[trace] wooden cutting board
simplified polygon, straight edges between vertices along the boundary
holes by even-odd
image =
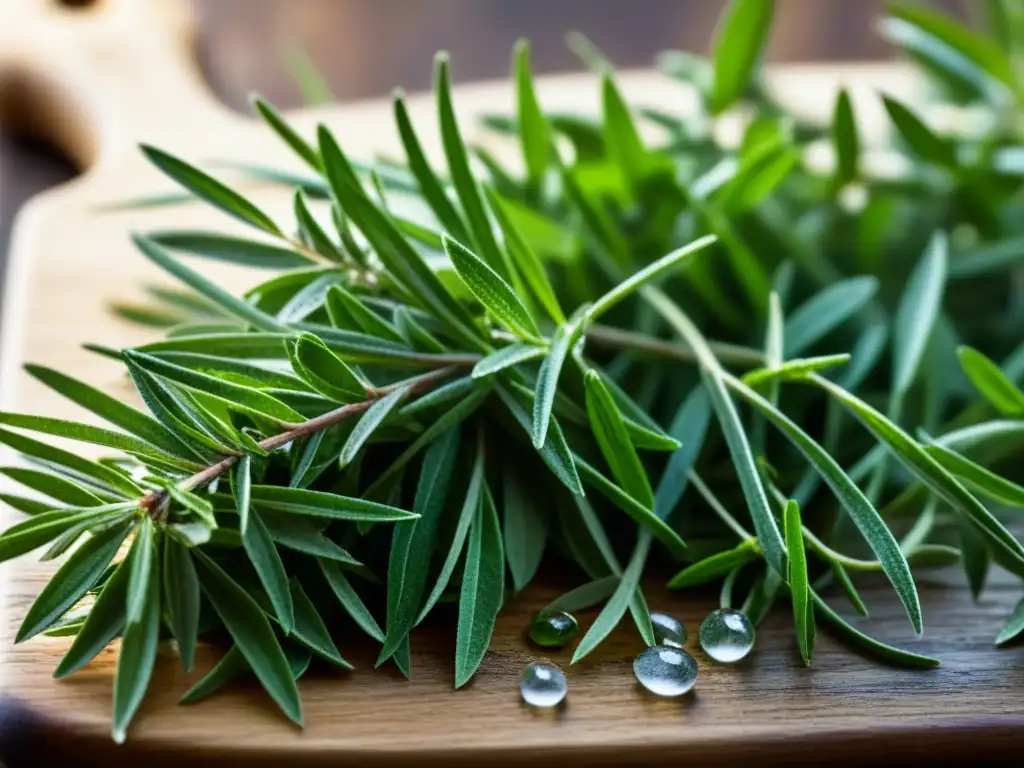
[[[1024,748],[1024,651],[993,649],[992,639],[1018,597],[1020,584],[998,579],[974,605],[957,570],[919,575],[927,635],[917,641],[886,585],[864,589],[873,616],[863,624],[883,639],[942,658],[943,667],[929,672],[890,671],[823,637],[811,669],[798,663],[788,610],[781,609],[763,626],[753,656],[735,667],[714,666],[695,648],[696,627],[714,604],[714,596],[671,595],[655,583],[648,592],[652,607],[678,614],[691,630],[689,646],[702,666],[695,694],[680,702],[648,698],[633,681],[630,662],[642,646],[627,622],[588,661],[568,668],[569,652],[546,654],[569,673],[569,705],[558,712],[532,711],[519,704],[517,680],[527,662],[546,656],[528,646],[521,633],[533,612],[558,592],[557,577],[506,607],[499,620],[493,647],[471,686],[452,690],[453,633],[441,627],[414,634],[411,682],[371,665],[373,650],[340,637],[345,655],[361,663],[352,674],[319,676],[301,681],[308,724],[304,732],[290,727],[260,692],[236,687],[192,708],[174,702],[197,676],[182,677],[171,654],[162,657],[148,698],[123,747],[110,743],[111,688],[117,649],[111,649],[66,682],[50,676],[68,641],[41,638],[12,649],[13,631],[50,570],[26,558],[0,570],[0,760],[12,765],[98,763],[297,765],[474,764],[583,763],[861,762],[916,758],[983,758]],[[89,416],[29,380],[19,369],[27,360],[67,370],[111,392],[132,396],[117,366],[79,348],[86,340],[121,346],[144,342],[151,334],[117,320],[107,310],[108,301],[139,299],[143,285],[167,281],[129,245],[129,231],[185,226],[233,229],[232,221],[199,205],[116,212],[99,210],[108,203],[172,189],[140,156],[134,145],[142,139],[196,162],[240,158],[281,165],[295,164],[269,132],[247,118],[228,112],[211,97],[190,59],[190,25],[182,4],[169,0],[101,0],[75,11],[54,0],[4,0],[0,11],[0,112],[47,133],[86,170],[80,178],[30,201],[17,219],[3,309],[0,386],[1,409],[81,419]],[[772,76],[779,94],[809,115],[827,116],[837,83],[850,85],[866,126],[879,127],[876,88],[912,97],[913,84],[904,70],[886,66],[784,68]],[[399,150],[387,100],[294,112],[289,118],[308,135],[319,120],[328,123],[355,157]],[[592,77],[575,75],[542,79],[541,100],[562,110],[594,110],[598,90]],[[619,79],[632,100],[673,109],[691,98],[680,86],[649,72],[629,72]],[[512,108],[510,88],[500,83],[458,87],[455,99],[468,132],[475,113]],[[426,143],[437,145],[430,95],[409,99]],[[258,204],[287,221],[288,195],[247,185]],[[202,268],[241,289],[258,278],[241,270],[204,264]],[[215,660],[208,650],[199,659],[200,674]]]

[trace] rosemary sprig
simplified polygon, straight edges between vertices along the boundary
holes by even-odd
[[[236,188],[164,149],[142,149],[186,194],[233,217],[241,232],[161,230],[134,236],[136,246],[185,289],[148,286],[146,304],[118,303],[119,315],[166,331],[164,337],[132,349],[88,348],[121,362],[143,408],[136,408],[63,372],[29,365],[36,379],[110,424],[109,428],[28,414],[0,413],[0,439],[29,465],[0,468],[23,491],[0,499],[27,517],[0,534],[0,562],[48,546],[42,558],[67,557],[24,618],[17,643],[44,634],[73,638],[55,676],[77,672],[118,636],[122,640],[114,691],[113,736],[122,740],[148,686],[160,638],[174,637],[185,670],[206,638],[231,637],[223,657],[181,701],[190,703],[251,672],[292,722],[304,721],[297,684],[313,658],[347,668],[332,631],[349,620],[407,675],[417,624],[456,603],[453,684],[462,687],[483,663],[502,604],[530,588],[543,560],[557,562],[580,582],[548,608],[573,611],[603,605],[574,654],[575,662],[596,649],[628,611],[642,643],[655,642],[643,588],[670,566],[674,590],[721,579],[722,605],[739,605],[757,625],[780,596],[790,598],[800,658],[810,664],[817,624],[887,665],[933,668],[939,660],[892,647],[858,630],[830,606],[834,592],[867,614],[854,580],[862,572],[884,572],[916,631],[924,630],[915,580],[919,569],[961,559],[976,596],[993,561],[1024,578],[1024,545],[1004,523],[1004,509],[1024,507],[1024,489],[1009,463],[1024,447],[1021,245],[1021,34],[978,33],[917,4],[891,3],[882,30],[920,65],[940,100],[882,98],[893,131],[881,137],[857,118],[858,103],[840,91],[830,124],[809,124],[776,102],[759,69],[775,3],[735,0],[724,13],[709,61],[674,51],[660,58],[666,73],[694,91],[696,107],[685,115],[629,104],[607,56],[577,33],[570,44],[600,76],[600,115],[554,113],[537,95],[525,41],[515,47],[515,114],[485,116],[484,126],[519,142],[522,166],[507,166],[463,138],[447,56],[436,59],[437,116],[446,168],[434,168],[399,92],[393,104],[405,158],[350,158],[328,126],[306,137],[259,97],[255,112],[295,155],[299,171],[234,157],[216,165],[288,189],[295,221],[277,222]],[[272,273],[239,297],[205,276],[194,259],[229,261]],[[987,115],[983,124],[937,128],[932,107],[947,102],[970,105]],[[718,116],[743,109],[748,115],[738,147],[718,142]],[[26,432],[93,444],[104,458],[88,460]],[[1019,606],[995,642],[1010,643],[1024,628]],[[831,168],[810,162],[810,149],[824,141],[834,149]],[[879,173],[881,156],[901,159],[900,173]]]

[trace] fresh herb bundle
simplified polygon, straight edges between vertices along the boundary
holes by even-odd
[[[916,4],[893,3],[881,28],[925,70],[939,103],[970,107],[985,118],[953,132],[930,128],[926,107],[882,97],[894,131],[880,143],[859,135],[852,101],[840,92],[831,125],[812,125],[786,114],[762,82],[759,64],[775,5],[769,0],[735,0],[723,14],[711,61],[675,52],[661,58],[666,74],[697,88],[700,108],[685,115],[628,106],[606,58],[579,35],[571,43],[600,75],[601,117],[544,112],[536,97],[525,44],[514,52],[517,113],[487,117],[489,129],[519,142],[523,163],[509,168],[483,149],[466,146],[454,114],[447,58],[436,59],[436,96],[447,172],[430,166],[400,94],[393,104],[406,159],[357,162],[322,125],[314,138],[300,136],[269,104],[255,99],[256,111],[309,168],[308,174],[247,165],[249,172],[294,188],[294,223],[275,222],[244,196],[173,155],[146,146],[148,158],[189,193],[257,230],[253,238],[180,230],[135,236],[139,251],[191,289],[156,292],[157,305],[118,307],[123,316],[170,329],[162,340],[131,349],[90,348],[122,362],[147,411],[138,410],[62,372],[29,365],[29,374],[112,424],[108,429],[32,415],[0,413],[0,440],[36,465],[2,470],[37,496],[1,496],[28,517],[0,536],[0,561],[49,545],[44,560],[70,554],[24,618],[18,643],[43,633],[74,638],[55,676],[69,676],[120,637],[114,693],[114,738],[121,740],[148,686],[160,639],[174,638],[184,670],[191,669],[199,636],[230,638],[226,655],[183,699],[191,703],[250,671],[292,721],[304,719],[296,683],[314,656],[346,668],[329,628],[350,620],[381,646],[379,658],[409,672],[410,632],[441,603],[457,603],[455,686],[469,681],[485,655],[501,604],[528,587],[544,555],[561,558],[582,583],[549,606],[564,611],[605,604],[574,652],[573,662],[593,651],[629,611],[643,642],[654,643],[642,582],[651,556],[676,564],[673,589],[723,580],[722,599],[759,623],[777,599],[790,596],[801,657],[810,664],[817,622],[885,663],[931,668],[939,661],[889,646],[851,627],[824,599],[834,593],[864,611],[853,579],[859,571],[885,574],[918,633],[923,624],[912,569],[962,560],[976,595],[992,561],[1024,578],[1024,547],[999,518],[1024,504],[1024,488],[998,472],[1024,445],[1024,353],[1019,330],[1023,304],[1019,104],[1024,100],[1024,10],[1013,0],[980,3],[991,15],[989,37]],[[202,276],[178,254],[231,261],[276,272],[240,298]],[[743,109],[750,115],[738,147],[716,139],[719,115]],[[117,455],[89,461],[26,432],[96,444]],[[818,144],[832,144],[835,162],[825,171],[805,159]],[[879,153],[902,160],[895,175],[873,170]],[[1006,642],[1024,630],[1020,608],[996,641]],[[663,131],[656,144],[641,138],[644,121]],[[950,521],[960,548],[941,542]]]

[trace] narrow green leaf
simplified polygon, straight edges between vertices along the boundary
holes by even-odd
[[[685,542],[662,518],[655,514],[651,508],[642,504],[590,465],[577,454],[573,454],[574,461],[579,470],[583,480],[656,537],[675,555],[681,555],[686,549]]]
[[[248,514],[248,523],[242,534],[243,545],[247,555],[273,607],[274,613],[286,635],[291,633],[294,626],[294,608],[287,573],[270,533],[258,512],[251,509]]]
[[[473,330],[473,322],[466,309],[449,294],[438,277],[388,216],[376,208],[366,196],[350,164],[333,137],[325,127],[321,126],[319,131],[320,149],[326,174],[337,202],[370,241],[376,254],[403,288],[436,313],[437,317],[451,329],[457,338],[475,350],[485,348],[477,332]]]
[[[535,185],[539,185],[549,164],[552,148],[549,127],[545,116],[538,101],[534,87],[530,63],[530,48],[527,40],[518,40],[515,47],[514,60],[517,100],[517,121],[524,162],[529,180]]]
[[[409,392],[408,386],[396,390],[377,400],[366,410],[353,430],[341,451],[339,463],[343,467],[352,462],[360,450],[372,436],[388,416],[401,402]]]
[[[270,509],[275,511],[319,518],[343,520],[377,522],[398,522],[416,519],[416,514],[393,507],[363,499],[344,496],[328,492],[268,485],[252,485],[251,490],[251,501],[253,505]]]
[[[19,434],[0,429],[0,442],[24,455],[61,467],[75,474],[99,483],[127,497],[141,497],[144,492],[129,476],[100,463],[91,461],[64,450]]]
[[[210,176],[176,157],[148,145],[141,145],[142,150],[149,160],[168,176],[193,194],[241,221],[277,236],[284,236],[276,224],[263,212],[249,201],[236,192]]]
[[[128,533],[129,527],[122,525],[92,537],[77,549],[66,561],[38,595],[25,617],[15,637],[15,643],[21,643],[47,630],[67,613],[97,582],[107,569]]]
[[[774,0],[734,0],[723,12],[717,27],[713,47],[713,81],[710,97],[712,111],[717,114],[728,108],[746,92],[758,66],[770,32],[774,10]]]
[[[922,160],[942,166],[952,167],[956,165],[955,151],[953,146],[930,129],[917,114],[899,101],[889,96],[882,95],[884,106],[894,126],[910,151]]]
[[[961,518],[957,523],[960,530],[960,554],[970,590],[975,601],[979,600],[986,582],[991,561],[991,553],[984,538],[968,521]]]
[[[0,474],[27,488],[31,489],[63,504],[81,507],[99,506],[104,501],[85,488],[71,481],[50,473],[21,467],[4,467],[0,469]]]
[[[857,179],[859,175],[860,142],[852,103],[848,91],[844,88],[838,92],[834,109],[831,129],[836,159],[836,179],[841,184],[847,184]]]
[[[415,177],[420,192],[447,233],[458,239],[468,240],[468,233],[462,218],[455,206],[451,201],[430,165],[419,141],[405,105],[403,94],[397,92],[394,98],[394,113],[399,132],[409,165],[409,169]]]
[[[510,467],[506,466],[503,473],[503,541],[515,592],[521,592],[530,582],[536,573],[544,554],[547,537],[547,518],[540,508],[529,499],[523,485],[523,479]]]
[[[272,317],[262,312],[247,302],[203,276],[187,267],[175,258],[162,246],[152,239],[135,233],[132,238],[135,245],[144,255],[163,269],[186,284],[222,309],[261,330],[280,333],[286,331],[285,327]]]
[[[540,343],[540,332],[529,312],[512,289],[495,270],[464,246],[448,237],[443,235],[444,248],[459,275],[473,294],[488,311],[511,331],[524,339]]]
[[[329,237],[308,207],[300,190],[296,190],[293,197],[293,209],[300,233],[310,245],[314,251],[332,262],[343,264],[346,260],[344,254],[337,244]]]
[[[547,354],[547,348],[524,342],[514,342],[491,353],[480,360],[473,368],[472,377],[476,379],[488,377],[513,366],[543,357]]]
[[[609,392],[596,372],[588,371],[585,378],[587,412],[593,433],[614,477],[628,494],[650,509],[654,508],[654,495],[645,471],[627,433],[623,420]]]
[[[632,610],[643,640],[649,646],[656,644],[645,599],[638,585],[651,541],[650,533],[642,532],[626,569],[622,574],[618,587],[577,646],[570,663],[578,663],[593,651],[615,628],[628,608]]]
[[[912,24],[932,35],[1000,81],[1011,86],[1015,85],[1010,63],[997,44],[990,39],[978,34],[959,22],[939,12],[916,3],[898,2],[888,2],[887,7],[889,14]]]
[[[805,378],[808,374],[818,372],[848,362],[851,358],[850,354],[841,354],[804,358],[791,359],[776,366],[757,368],[743,375],[742,380],[745,384],[753,388],[763,387],[785,381],[799,380]]]
[[[187,690],[177,702],[182,705],[193,704],[203,699],[249,672],[251,668],[237,645],[233,645],[210,670],[198,681]]]
[[[350,324],[365,334],[404,345],[404,339],[392,325],[368,308],[355,296],[340,285],[334,285],[328,291],[325,303],[329,315],[333,324],[344,331]]]
[[[546,443],[559,377],[566,358],[570,350],[575,343],[581,330],[582,322],[570,320],[567,324],[558,327],[553,337],[548,355],[541,364],[533,406],[532,441],[535,448],[540,451]]]
[[[262,269],[291,269],[309,267],[313,264],[310,258],[290,248],[239,237],[198,230],[166,230],[146,233],[146,238],[164,248],[227,263]]]
[[[600,603],[612,595],[618,587],[621,581],[620,576],[610,575],[586,583],[561,595],[543,608],[541,612],[551,612],[562,611],[573,613],[584,610]]]
[[[489,646],[497,615],[503,603],[505,562],[501,532],[497,512],[489,491],[485,485],[482,502],[478,506],[469,537],[460,595],[456,643],[455,674],[455,687],[460,688],[468,682],[481,664]]]
[[[307,555],[329,559],[352,566],[361,566],[361,563],[348,552],[322,533],[321,527],[306,518],[276,515],[268,512],[259,516],[274,542],[288,549]]]
[[[647,173],[649,165],[649,155],[642,141],[630,111],[610,72],[604,72],[602,78],[602,107],[604,143],[609,159],[624,176],[627,182],[637,191]]]
[[[710,556],[688,566],[675,575],[668,583],[668,589],[683,589],[704,584],[722,577],[739,567],[750,562],[756,561],[760,556],[755,539],[750,539],[742,542],[733,549],[723,551]]]
[[[940,661],[934,658],[902,650],[885,644],[859,631],[831,609],[817,593],[812,590],[810,595],[814,605],[815,614],[833,629],[840,639],[860,648],[876,659],[896,667],[928,669],[940,667]]]
[[[416,621],[418,626],[440,599],[448,585],[458,562],[471,526],[480,515],[480,508],[483,504],[484,480],[484,459],[482,444],[478,448],[470,481],[453,536],[452,541],[433,588],[425,601]]]
[[[513,203],[503,198],[491,187],[485,185],[484,190],[489,206],[504,236],[505,244],[511,255],[517,274],[521,275],[552,320],[557,324],[564,323],[566,319],[544,265],[510,213]]]
[[[435,58],[435,83],[441,138],[453,185],[456,191],[472,237],[472,244],[484,263],[504,280],[509,278],[505,255],[496,242],[483,200],[478,183],[470,167],[467,152],[460,133],[452,99],[448,55],[440,52]]]
[[[604,313],[627,297],[635,293],[644,286],[652,282],[676,267],[684,265],[694,256],[717,242],[718,238],[713,235],[707,235],[673,251],[648,265],[625,280],[592,304],[585,314],[585,324],[591,325]]]
[[[153,562],[156,556],[155,549],[155,524],[150,516],[143,516],[137,527],[132,547],[132,567],[129,579],[126,603],[126,622],[129,627],[141,621],[144,616],[151,590],[151,583],[157,577],[151,573],[154,569]]]
[[[366,386],[345,362],[331,351],[319,338],[309,333],[302,333],[298,337],[293,348],[293,365],[297,363],[296,373],[314,389],[326,397],[340,403],[348,403],[363,400],[367,397]]]
[[[934,325],[939,315],[946,283],[948,251],[948,239],[944,233],[938,231],[931,239],[924,253],[908,280],[894,320],[893,339],[893,390],[891,397],[895,402],[899,402],[912,384],[922,361]]]
[[[573,494],[583,496],[584,492],[570,450],[557,420],[552,417],[551,421],[552,425],[542,446],[538,449],[540,457],[552,472]],[[512,393],[499,385],[496,389],[500,398],[507,409],[524,430],[532,434],[531,420],[525,409]],[[533,405],[536,413],[536,398]]]
[[[294,424],[304,421],[303,415],[266,392],[197,371],[191,370],[151,355],[133,350],[124,351],[125,357],[147,371],[180,384],[190,390],[207,395],[235,410],[261,417],[269,418],[281,424]]]
[[[991,405],[1004,415],[1013,416],[1024,416],[1024,394],[1001,370],[996,364],[982,353],[968,346],[960,346],[957,351],[961,367],[974,386]]]
[[[794,615],[798,646],[805,665],[810,665],[813,652],[815,635],[813,606],[812,605],[807,562],[804,545],[800,512],[798,504],[790,499],[786,504],[783,515],[785,536],[789,558],[789,570],[788,579]]]
[[[1000,503],[1024,509],[1024,487],[998,475],[942,445],[934,443],[924,447],[927,453],[947,470],[962,480],[979,493]]]
[[[439,525],[455,468],[460,436],[458,428],[446,433],[430,446],[424,459],[414,501],[414,512],[419,515],[418,519],[396,525],[393,534],[388,570],[387,640],[378,658],[378,665],[392,656],[414,625],[420,610],[421,599],[426,586],[427,573],[439,534]]]
[[[348,581],[337,562],[324,558],[318,558],[318,563],[335,596],[349,615],[364,632],[373,639],[382,644],[386,641],[384,633],[365,604]]]
[[[845,568],[837,562],[833,561],[831,567],[836,581],[846,596],[851,605],[858,614],[864,617],[868,617],[868,610]]]
[[[848,319],[854,316],[872,300],[878,289],[878,280],[873,277],[862,276],[841,280],[830,285],[813,296],[791,313],[787,319],[784,330],[786,358],[792,357],[807,350]]]
[[[1024,598],[1016,606],[1007,622],[997,635],[995,642],[997,646],[1005,645],[1016,639],[1024,630]]]
[[[456,427],[476,410],[486,398],[489,393],[489,387],[478,387],[458,403],[444,412],[378,476],[364,494],[368,498],[399,472],[421,451],[436,440],[439,436]],[[528,430],[528,424],[524,413],[520,423]]]
[[[697,459],[703,446],[711,416],[711,409],[706,388],[697,385],[689,394],[679,407],[669,428],[669,434],[680,440],[683,444],[670,457],[655,492],[655,502],[654,509],[657,516],[664,520],[675,510],[687,486],[689,474]]]
[[[154,567],[139,568],[138,563],[142,560],[152,561],[154,546],[151,535],[145,537],[145,549],[139,549],[144,537],[138,537],[132,550],[139,550],[133,558],[132,568],[128,588],[128,607],[129,619],[122,638],[113,689],[113,740],[117,743],[124,743],[128,726],[141,704],[149,685],[156,659],[161,626],[161,593],[158,569]],[[133,622],[131,615],[135,599],[132,594],[138,590],[142,595],[137,599],[140,606],[137,617]],[[144,527],[139,531],[150,530]]]
[[[161,450],[166,450],[170,447],[176,447],[178,452],[185,450],[172,432],[150,416],[127,405],[121,401],[67,375],[46,367],[34,365],[26,365],[25,370],[40,382],[77,404]],[[186,452],[185,457],[194,458],[192,452]]]
[[[120,514],[135,504],[124,503],[122,504],[84,508],[65,508],[39,514],[8,528],[0,537],[0,562],[4,562],[32,551],[37,548],[52,541],[66,531],[88,521],[100,523]]]
[[[217,564],[201,551],[192,550],[203,590],[248,663],[268,693],[291,720],[301,726],[303,721],[301,701],[288,663],[266,615],[249,594],[229,577]]]
[[[274,107],[259,96],[254,94],[250,98],[250,103],[264,121],[308,166],[318,174],[322,173],[322,167],[319,156],[315,148],[299,135]]]
[[[834,396],[864,424],[878,439],[884,443],[917,478],[964,516],[983,534],[1002,565],[1015,573],[1024,574],[1024,548],[1011,533],[946,470],[906,433],[869,405],[827,380],[814,376],[811,380]]]
[[[290,584],[292,600],[294,607],[294,628],[292,637],[326,660],[344,669],[352,669],[351,665],[341,656],[322,619],[308,596],[298,581],[293,579]]]
[[[193,669],[199,627],[201,602],[199,581],[188,548],[170,535],[165,535],[163,554],[163,603],[167,611],[170,627],[177,644],[182,671],[187,674]]]
[[[916,633],[923,632],[919,598],[909,566],[899,544],[873,505],[833,457],[791,420],[763,398],[735,379],[729,379],[728,383],[787,437],[817,470],[855,523],[876,556],[904,606]]]

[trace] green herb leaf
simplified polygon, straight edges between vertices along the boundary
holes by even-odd
[[[155,525],[150,516],[144,516],[136,529],[136,533],[132,546],[132,567],[129,579],[126,603],[126,622],[129,627],[141,621],[146,609],[151,590],[151,584],[157,577],[151,574],[154,569],[153,561],[156,557],[155,548]]]
[[[162,562],[163,601],[167,611],[170,628],[176,641],[183,672],[190,673],[193,667],[200,619],[201,598],[199,581],[188,548],[170,535],[165,535]]]
[[[159,570],[151,565],[155,548],[152,533],[141,536],[143,531],[153,529],[142,526],[133,548],[132,568],[128,586],[128,622],[125,628],[118,657],[113,696],[113,738],[116,743],[124,743],[127,728],[142,702],[149,685],[156,659],[161,625],[161,596]],[[137,616],[133,621],[132,614],[136,600],[139,606]],[[144,568],[139,566],[140,561],[149,564]]]
[[[538,506],[529,499],[521,478],[512,468],[505,467],[503,474],[503,497],[502,502],[504,547],[515,592],[520,592],[531,582],[538,569],[544,553],[547,539],[547,518]]]
[[[1014,640],[1024,632],[1024,598],[1016,606],[1009,619],[996,637],[995,644],[998,646],[1006,645]]]
[[[193,194],[241,221],[277,236],[283,236],[282,232],[270,218],[253,204],[236,192],[210,176],[176,157],[154,147],[142,144],[141,149],[150,161],[168,176]]]
[[[889,96],[883,95],[882,97],[885,108],[892,122],[908,148],[922,160],[942,166],[955,166],[956,160],[954,149],[947,141],[941,138],[926,125],[919,116],[901,102]]]
[[[504,598],[504,554],[498,515],[489,491],[485,485],[482,502],[477,507],[475,518],[470,530],[460,595],[456,645],[455,674],[455,687],[460,688],[468,682],[482,662],[491,639],[496,619]]]
[[[569,351],[575,343],[581,330],[581,321],[571,321],[567,324],[559,326],[555,333],[547,356],[541,364],[533,406],[532,441],[535,448],[540,451],[546,444],[559,377]]]
[[[836,179],[841,184],[847,184],[857,179],[859,174],[859,165],[860,143],[852,104],[848,91],[844,88],[838,92],[833,114],[832,127],[832,135],[836,156]]]
[[[302,726],[303,721],[301,701],[286,658],[266,616],[255,601],[211,559],[199,550],[192,550],[203,590],[246,660],[265,689],[290,720]]]
[[[536,95],[530,65],[530,50],[528,41],[518,40],[515,47],[514,60],[517,100],[517,114],[521,146],[528,177],[533,185],[539,185],[549,164],[552,150],[549,127]]]
[[[645,471],[627,433],[623,420],[609,392],[596,372],[588,371],[585,377],[587,413],[596,439],[614,477],[628,494],[650,509],[654,508],[654,495]]]
[[[962,346],[957,351],[961,367],[971,382],[987,401],[1001,413],[1010,416],[1024,416],[1024,393],[1002,372],[998,366],[982,353],[970,347]]]
[[[253,485],[251,489],[251,501],[254,505],[281,512],[318,518],[375,522],[396,522],[414,520],[418,514],[359,498],[348,497],[322,491],[267,485]]]
[[[515,342],[499,349],[483,358],[474,366],[472,373],[474,379],[484,378],[522,363],[545,356],[548,352],[544,347],[524,342]]]
[[[733,0],[722,13],[715,35],[714,50],[713,82],[710,97],[712,111],[717,114],[728,108],[745,93],[761,58],[762,51],[767,42],[774,12],[774,0]]]
[[[318,558],[318,563],[324,576],[336,597],[348,614],[365,633],[373,639],[382,644],[385,642],[385,634],[365,604],[348,581],[337,562],[324,558]]]
[[[416,621],[418,626],[441,598],[450,581],[462,552],[471,526],[480,518],[480,509],[484,502],[484,457],[482,443],[478,447],[469,484],[448,552],[443,563],[434,586],[423,605]]]
[[[352,462],[361,449],[390,414],[401,402],[407,395],[410,390],[406,387],[398,389],[375,401],[362,416],[343,447],[339,459],[340,465],[344,466]]]
[[[786,504],[783,515],[785,535],[789,560],[789,570],[788,579],[793,607],[798,646],[804,663],[810,665],[813,652],[815,638],[814,617],[803,536],[799,505],[790,499]]]
[[[878,280],[873,277],[856,277],[836,282],[816,294],[791,313],[786,322],[784,332],[786,357],[792,357],[805,351],[848,319],[854,316],[872,300],[878,289]]]
[[[481,259],[456,241],[444,236],[443,240],[444,248],[459,275],[473,294],[490,313],[511,331],[526,340],[540,344],[540,332],[526,307],[522,303],[513,290],[499,275]]]
[[[748,539],[732,549],[717,553],[688,566],[675,575],[668,583],[669,589],[682,589],[700,585],[722,577],[744,564],[757,560],[760,556],[756,540]]]
[[[420,517],[412,521],[396,525],[393,534],[388,570],[387,640],[378,658],[378,666],[395,652],[414,625],[420,610],[420,603],[426,585],[427,573],[438,536],[438,526],[450,487],[460,440],[459,429],[452,429],[442,436],[429,448],[423,462],[414,503],[414,512]]]
[[[921,364],[933,327],[940,312],[946,282],[948,242],[945,233],[938,232],[932,237],[926,250],[907,282],[894,322],[893,339],[893,391],[890,397],[894,402],[899,402],[911,385]]]
[[[38,595],[25,617],[15,637],[15,643],[20,643],[30,639],[50,628],[59,620],[92,588],[107,569],[128,533],[128,526],[121,525],[90,538],[71,555]]]
[[[309,258],[292,249],[276,245],[218,233],[196,230],[169,230],[146,233],[145,238],[164,248],[231,264],[238,264],[246,267],[268,269],[292,269],[308,267],[313,263]]]

